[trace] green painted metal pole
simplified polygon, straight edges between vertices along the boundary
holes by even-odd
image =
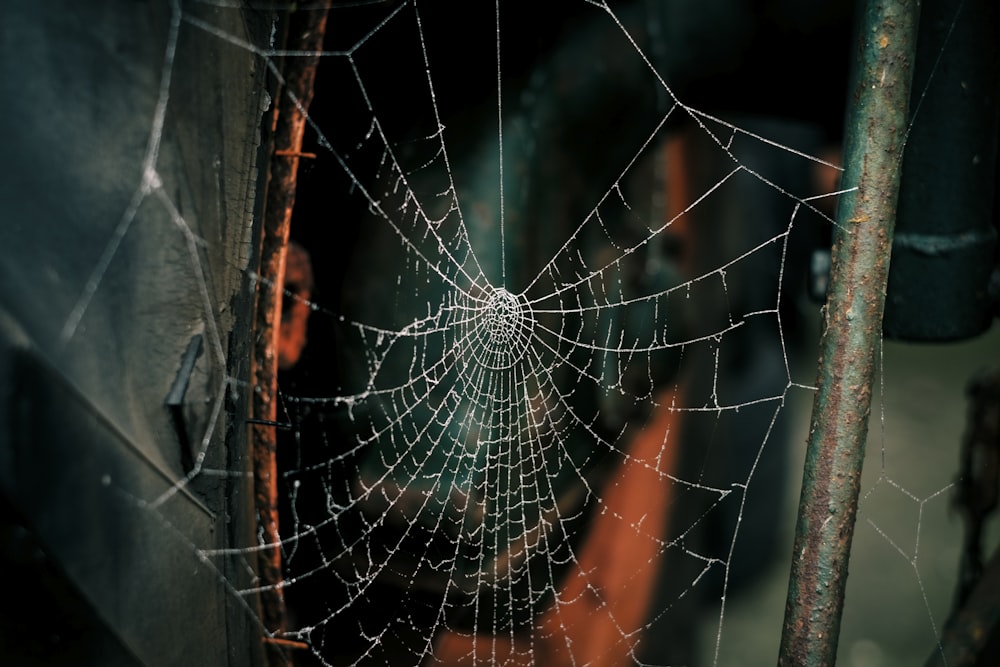
[[[903,145],[905,140],[919,10],[919,0],[867,0],[858,33],[859,49],[846,119],[844,187],[854,188],[842,197],[834,236],[832,272],[820,346],[818,381],[804,471],[789,586],[778,664],[784,666],[835,664],[851,543],[854,529],[875,372],[876,350],[880,340]]]

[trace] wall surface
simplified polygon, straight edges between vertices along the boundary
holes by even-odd
[[[247,375],[253,285],[248,276],[256,260],[255,214],[262,113],[268,103],[264,63],[254,53],[214,34],[206,25],[253,44],[266,43],[273,17],[244,10],[165,2],[95,3],[14,1],[0,8],[0,123],[3,145],[0,184],[0,363],[0,562],[14,584],[0,623],[0,662],[7,664],[261,664],[255,597],[232,594],[253,575],[244,558],[199,558],[202,551],[253,542],[252,490],[243,484],[206,475],[187,477],[193,466],[231,470],[247,468],[244,392],[235,389]],[[174,386],[177,406],[169,408],[166,399]],[[184,373],[182,361],[187,350],[193,365]]]

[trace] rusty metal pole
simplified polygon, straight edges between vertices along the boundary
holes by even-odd
[[[285,606],[281,587],[282,573],[278,514],[276,449],[278,336],[280,327],[286,251],[295,196],[297,170],[306,122],[305,114],[312,100],[318,56],[312,55],[285,56],[281,74],[283,81],[275,107],[273,149],[268,174],[254,330],[252,377],[253,381],[252,424],[251,436],[254,465],[255,506],[258,520],[267,547],[259,552],[258,563],[260,582],[264,589],[261,595],[262,620],[270,636],[264,639],[271,648],[269,658],[272,664],[289,664],[279,648],[287,643],[273,636],[285,630]],[[294,11],[289,15],[288,50],[317,53],[322,49],[327,9]]]
[[[867,0],[861,19],[858,60],[855,65],[846,118],[844,186],[853,189],[842,197],[834,236],[832,272],[820,345],[818,383],[807,450],[778,664],[782,666],[832,666],[835,662],[851,543],[854,529],[875,372],[876,349],[880,341],[903,146],[905,140],[919,10],[919,0]]]

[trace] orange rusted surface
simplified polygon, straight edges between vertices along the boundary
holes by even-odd
[[[274,424],[277,414],[277,378],[283,289],[286,263],[286,251],[292,211],[294,205],[297,169],[306,120],[305,113],[312,99],[317,57],[290,58],[283,67],[284,87],[276,103],[273,144],[275,152],[270,161],[262,236],[257,299],[255,310],[252,380],[254,387],[251,416],[256,420],[251,430],[254,471],[255,508],[263,539],[271,547],[258,552],[258,569],[262,591],[260,600],[263,624],[268,633],[277,634],[285,630],[285,610],[282,587],[280,540],[278,525],[276,434]],[[289,40],[297,49],[317,52],[322,46],[326,22],[326,10],[301,12],[290,17]],[[288,664],[288,658],[279,650],[269,650],[270,664]],[[272,642],[267,647],[277,649]]]
[[[303,247],[294,241],[289,241],[287,248],[284,275],[284,290],[277,346],[278,364],[279,370],[288,370],[297,364],[307,343],[308,321],[311,310],[311,299],[314,288],[313,272],[309,254]]]

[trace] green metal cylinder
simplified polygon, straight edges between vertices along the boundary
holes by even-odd
[[[884,327],[887,338],[917,341],[944,341],[966,339],[984,332],[994,319],[987,290],[998,236],[992,220],[996,175],[998,135],[1000,131],[1000,10],[994,0],[923,0],[913,88],[920,96],[911,106],[911,123],[903,166],[897,228],[893,246]]]

